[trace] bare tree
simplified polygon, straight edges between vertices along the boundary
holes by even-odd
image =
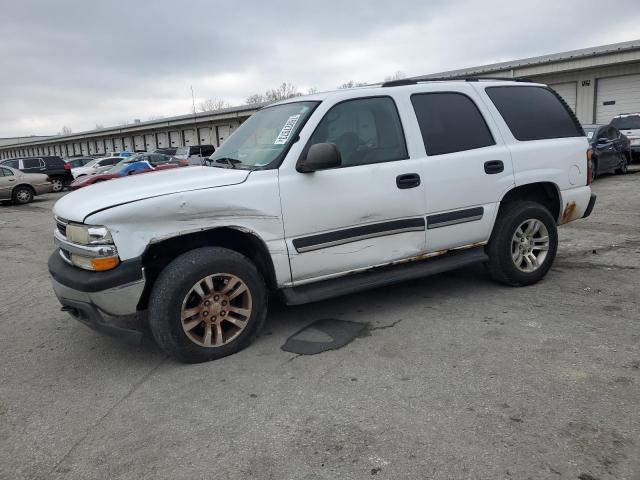
[[[68,135],[72,133],[72,129],[67,126],[63,126],[60,132],[58,132],[58,135]]]
[[[252,105],[262,103],[266,101],[264,95],[260,94],[254,94],[246,98],[246,104]]]
[[[367,83],[366,82],[362,82],[350,80],[351,81],[346,82],[342,84],[337,87],[339,89],[345,89],[349,88],[362,87],[367,85]]]
[[[393,75],[385,77],[384,81],[387,82],[398,80],[400,80],[406,78],[406,74],[404,72],[400,71],[396,71]]]
[[[218,110],[225,108],[228,108],[232,106],[230,103],[223,99],[219,98],[210,98],[198,104],[198,111],[203,112]]]
[[[105,127],[101,124],[97,123],[96,122],[95,127],[96,130],[102,129]]]
[[[287,82],[283,82],[282,84],[275,88],[267,90],[264,94],[254,94],[246,98],[246,104],[255,104],[265,102],[273,102],[303,95],[295,86]]]
[[[307,95],[311,95],[319,92],[318,88],[314,87],[309,87],[307,91]]]

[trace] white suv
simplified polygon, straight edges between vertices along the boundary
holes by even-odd
[[[184,362],[199,362],[231,354],[250,344],[266,318],[269,293],[279,293],[288,304],[301,304],[450,270],[476,262],[485,263],[492,278],[514,287],[538,282],[551,267],[558,246],[557,225],[590,215],[596,199],[588,185],[588,142],[576,118],[557,95],[545,86],[526,82],[473,80],[419,82],[403,80],[376,86],[298,97],[264,108],[250,118],[210,157],[209,165],[129,177],[97,185],[71,193],[55,204],[57,249],[48,261],[54,289],[65,310],[93,328],[136,341],[142,333],[122,327],[123,317],[147,309],[152,333],[162,349]]]

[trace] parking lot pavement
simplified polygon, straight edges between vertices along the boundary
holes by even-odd
[[[462,478],[477,479],[637,479],[640,471],[640,174],[603,177],[593,187],[599,199],[592,217],[561,228],[561,244],[555,266],[542,284],[517,290],[490,283],[481,268],[473,268],[315,304],[290,308],[274,304],[264,331],[254,345],[240,353],[208,364],[182,365],[167,358],[149,341],[135,348],[90,331],[60,311],[47,277],[46,260],[53,248],[51,208],[58,194],[44,197],[27,206],[0,206],[0,478],[77,479],[109,478],[238,479]],[[289,335],[324,317],[369,323],[366,332],[344,347],[312,356],[299,356],[280,350]]]

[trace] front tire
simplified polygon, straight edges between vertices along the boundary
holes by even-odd
[[[625,153],[623,163],[621,164],[619,168],[615,169],[615,173],[618,174],[626,174],[628,170],[629,158]]]
[[[558,240],[556,223],[548,210],[538,203],[530,201],[518,201],[502,206],[495,224],[487,249],[489,260],[487,265],[490,276],[496,281],[511,286],[522,286],[534,284],[544,277],[553,263],[557,250]]]
[[[263,277],[249,259],[235,251],[218,247],[207,247],[189,251],[176,258],[162,271],[153,288],[149,303],[149,320],[152,333],[157,343],[166,353],[185,363],[195,363],[207,361],[233,354],[247,347],[255,338],[265,320],[267,311],[267,291]]]

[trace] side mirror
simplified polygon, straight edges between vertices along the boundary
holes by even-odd
[[[300,158],[296,167],[297,171],[303,173],[309,173],[320,170],[333,168],[341,166],[341,155],[336,145],[332,143],[319,143],[311,146],[307,153],[306,158]]]

